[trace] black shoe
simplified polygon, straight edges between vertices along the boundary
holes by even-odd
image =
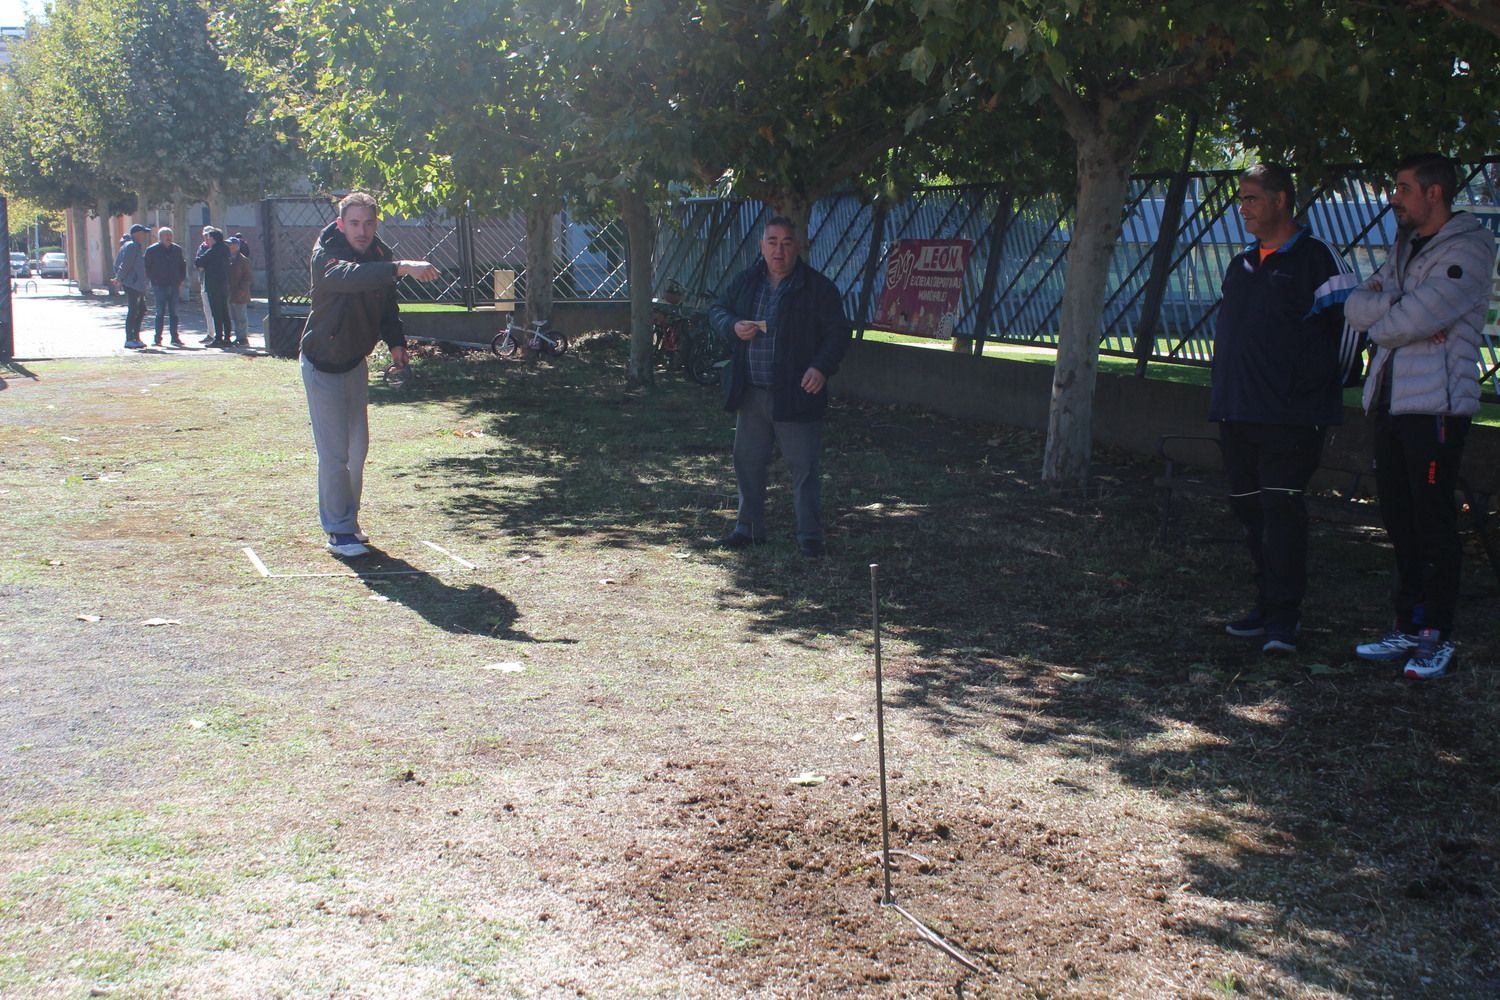
[[[1296,653],[1297,649],[1296,640],[1298,630],[1296,626],[1290,626],[1268,623],[1265,632],[1266,640],[1262,647],[1262,652],[1266,654],[1281,655],[1288,655]]]
[[[162,339],[160,335],[157,335],[154,339],[153,345],[158,347],[162,346]]]
[[[181,348],[186,346],[183,341],[179,339],[174,337],[170,342],[170,346]]]
[[[1265,635],[1267,630],[1263,611],[1256,609],[1240,618],[1226,623],[1224,630],[1228,635],[1240,637],[1257,637]]]
[[[754,545],[763,544],[763,539],[757,539],[736,529],[718,539],[714,543],[714,547],[735,551],[746,549]]]
[[[803,556],[811,559],[820,558],[824,555],[824,544],[821,538],[812,538],[808,539],[799,539],[798,546],[800,552]]]

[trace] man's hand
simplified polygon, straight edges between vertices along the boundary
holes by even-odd
[[[822,390],[826,383],[826,378],[822,372],[810,366],[804,374],[800,384],[802,389],[810,394],[816,394]]]
[[[399,367],[405,367],[408,363],[409,357],[406,347],[391,347],[390,351],[393,364]]]
[[[416,260],[400,260],[395,262],[397,279],[404,276],[410,276],[421,282],[429,282],[435,280],[439,277],[439,269],[434,265],[426,261]]]
[[[1440,345],[1444,343],[1447,338],[1447,334],[1445,330],[1436,333],[1427,339],[1432,343]]]
[[[1383,290],[1382,283],[1376,278],[1372,278],[1366,283],[1365,287],[1370,291],[1379,292]]]
[[[747,342],[753,340],[763,327],[758,321],[744,320],[738,320],[734,325],[733,329],[736,336],[740,339]]]

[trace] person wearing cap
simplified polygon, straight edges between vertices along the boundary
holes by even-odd
[[[237,346],[248,346],[248,332],[247,309],[251,296],[253,273],[251,262],[244,249],[244,242],[241,236],[236,235],[225,240],[229,250],[228,285],[228,306],[230,317],[230,326]]]
[[[174,243],[174,231],[169,227],[162,226],[157,233],[157,241],[144,251],[145,270],[154,295],[155,307],[155,344],[161,346],[165,322],[170,319],[170,344],[176,347],[184,346],[179,336],[179,323],[177,303],[180,288],[186,277],[186,262],[182,247]]]
[[[127,296],[126,335],[124,346],[129,349],[139,349],[145,346],[139,337],[146,307],[145,298],[149,286],[144,260],[144,245],[150,233],[149,227],[138,223],[131,226],[127,234],[128,240],[122,247],[115,260],[114,282],[121,287]]]
[[[228,347],[230,343],[230,322],[228,304],[229,251],[225,245],[223,231],[213,227],[204,227],[205,243],[196,254],[194,264],[201,271],[204,291],[208,301],[212,322],[212,338],[206,342],[211,346]]]

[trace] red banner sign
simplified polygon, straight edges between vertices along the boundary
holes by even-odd
[[[972,248],[972,240],[908,240],[902,239],[887,258],[884,281],[873,325],[880,328],[923,337],[951,338],[957,322],[964,275]]]

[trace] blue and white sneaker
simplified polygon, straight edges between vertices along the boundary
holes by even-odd
[[[345,558],[353,558],[366,555],[370,551],[354,534],[339,533],[330,535],[327,548],[330,553]]]
[[[1439,631],[1433,629],[1424,629],[1417,638],[1416,646],[1403,671],[1405,678],[1419,680],[1428,680],[1440,678],[1446,675],[1455,655],[1455,645],[1450,641],[1441,640]]]
[[[1360,644],[1355,647],[1355,652],[1358,657],[1367,661],[1381,663],[1394,662],[1408,657],[1418,646],[1418,637],[1398,630],[1394,630],[1389,632],[1379,640]]]

